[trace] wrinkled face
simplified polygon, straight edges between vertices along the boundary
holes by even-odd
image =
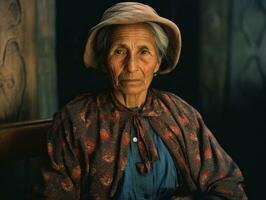
[[[112,78],[113,86],[114,90],[123,94],[128,95],[137,95],[148,90],[154,74],[159,69],[160,63],[160,59],[158,58],[156,46],[153,33],[150,30],[146,25],[142,23],[126,25],[118,25],[113,32],[111,45],[107,60],[108,68]]]

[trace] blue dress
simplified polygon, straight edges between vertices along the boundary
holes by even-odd
[[[153,162],[152,168],[147,174],[143,175],[139,173],[136,167],[135,163],[139,162],[141,161],[140,156],[138,150],[136,132],[134,129],[132,130],[130,147],[128,154],[128,160],[124,175],[119,188],[117,197],[114,199],[119,200],[167,200],[171,198],[177,190],[178,184],[176,169],[172,158],[170,154],[165,145],[159,136],[153,129],[150,125],[150,132],[152,136],[154,143],[157,147],[159,155],[159,160]]]

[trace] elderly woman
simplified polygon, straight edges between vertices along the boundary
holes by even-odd
[[[49,134],[47,143],[49,159],[47,166],[43,171],[43,180],[42,196],[48,199],[80,199],[101,200],[110,199],[121,200],[134,199],[138,200],[147,199],[157,200],[178,199],[219,199],[242,200],[247,198],[243,190],[243,178],[238,167],[219,145],[212,134],[203,122],[199,113],[180,98],[171,93],[151,89],[150,85],[154,75],[167,73],[174,69],[178,61],[181,47],[181,42],[179,29],[173,22],[160,16],[150,7],[141,3],[125,2],[114,5],[105,11],[99,24],[90,30],[84,56],[85,66],[98,68],[110,74],[112,82],[112,90],[94,94],[85,94],[75,99],[69,103],[59,112],[55,116],[53,128]]]

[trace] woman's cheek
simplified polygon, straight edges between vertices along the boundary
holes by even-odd
[[[121,71],[118,63],[116,61],[114,64],[113,62],[111,69],[111,73],[113,84],[114,87],[118,87],[119,85],[119,77],[118,79],[120,72],[121,74],[120,70]]]

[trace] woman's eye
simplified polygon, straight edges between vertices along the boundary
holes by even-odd
[[[142,49],[144,50],[141,50],[141,54],[145,55],[149,53],[150,52],[146,49]]]
[[[113,52],[117,55],[122,55],[126,54],[126,51],[122,49],[117,49]]]

